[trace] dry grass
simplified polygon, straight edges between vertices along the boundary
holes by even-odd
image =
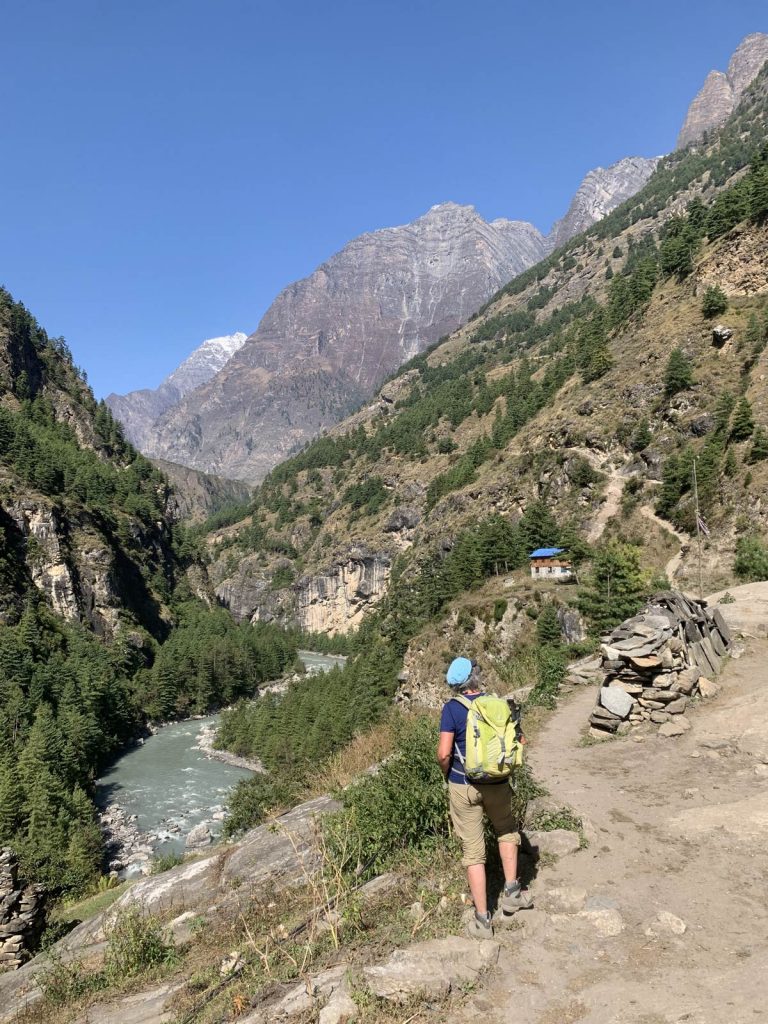
[[[356,778],[384,760],[393,752],[395,744],[395,716],[397,712],[393,711],[388,717],[365,732],[358,735],[322,765],[321,769],[314,777],[307,791],[307,799],[342,790]]]

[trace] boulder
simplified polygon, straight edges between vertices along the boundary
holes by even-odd
[[[680,918],[668,911],[659,911],[652,920],[647,923],[644,929],[644,935],[651,937],[657,937],[663,935],[683,935],[687,929],[686,923]]]
[[[722,348],[733,336],[733,330],[725,325],[719,324],[713,328],[712,335],[712,343],[715,348]]]
[[[193,827],[186,837],[186,848],[191,849],[200,848],[209,845],[212,841],[212,835],[207,824],[203,822]]]
[[[558,857],[570,854],[578,850],[582,844],[578,833],[564,829],[555,829],[550,831],[538,830],[530,831],[526,833],[527,840],[533,848],[537,849],[540,855],[548,855]]]
[[[707,698],[715,697],[720,691],[721,685],[704,676],[701,676],[698,681],[698,688],[702,697]]]

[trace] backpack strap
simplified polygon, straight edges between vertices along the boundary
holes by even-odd
[[[461,694],[457,694],[450,699],[455,701],[465,708],[469,712],[472,708],[474,702],[469,700],[468,698]],[[453,750],[463,768],[465,765],[465,758],[462,754],[454,738]]]

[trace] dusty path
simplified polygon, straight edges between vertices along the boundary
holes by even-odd
[[[680,566],[684,555],[690,546],[691,538],[688,534],[677,530],[668,522],[659,517],[649,505],[643,505],[639,510],[643,517],[653,522],[663,530],[673,535],[680,545],[679,551],[666,563],[664,571],[670,583],[674,585],[675,577]]]
[[[587,539],[593,544],[602,536],[609,521],[620,511],[622,492],[627,481],[638,475],[634,473],[625,473],[623,468],[605,467],[605,457],[587,448],[568,449],[587,460],[592,467],[607,477],[607,482],[604,499],[587,532]],[[658,526],[663,531],[672,535],[680,545],[680,549],[667,561],[664,571],[670,583],[674,585],[675,577],[692,539],[687,534],[677,530],[668,522],[660,518],[648,504],[638,508],[641,515]]]
[[[768,1002],[768,767],[761,762],[768,757],[768,643],[760,640],[738,661],[728,663],[721,697],[690,712],[691,731],[680,740],[664,740],[654,732],[589,747],[579,746],[581,730],[595,696],[591,688],[578,691],[556,712],[530,754],[535,771],[557,802],[570,805],[588,821],[589,847],[542,869],[532,885],[538,909],[519,915],[517,926],[503,933],[500,964],[452,1021],[483,1019],[484,1024],[523,1020],[528,1024],[673,1024],[741,1024],[766,1019]],[[658,911],[669,911],[687,924],[684,934],[647,935],[645,930]],[[569,913],[551,891],[564,887],[571,889]]]

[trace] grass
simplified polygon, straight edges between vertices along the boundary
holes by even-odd
[[[60,903],[54,909],[51,916],[51,921],[55,923],[62,922],[68,923],[84,921],[107,909],[124,893],[133,885],[134,881],[127,881],[103,891],[94,893],[73,902]]]

